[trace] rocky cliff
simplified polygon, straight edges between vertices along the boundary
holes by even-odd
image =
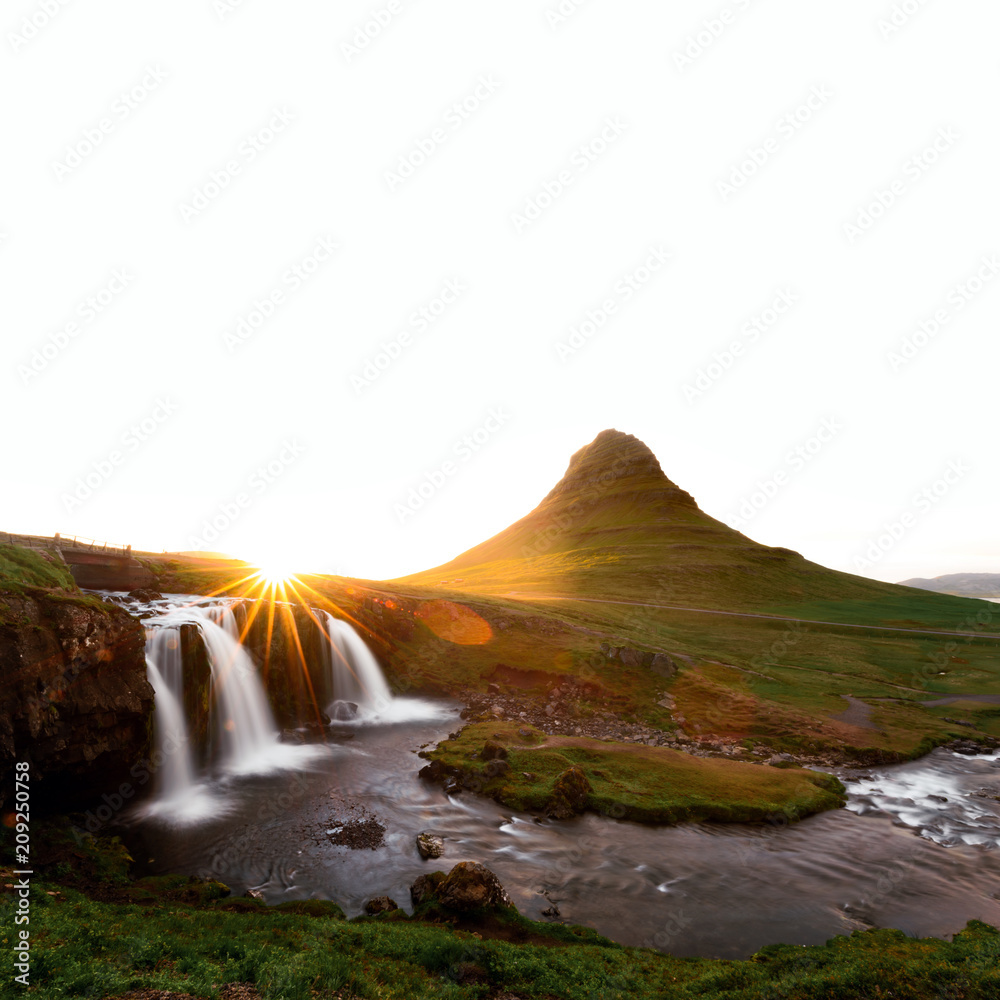
[[[129,772],[148,748],[154,692],[147,680],[144,651],[145,633],[141,623],[121,609],[81,595],[28,587],[0,593],[0,805],[12,799],[14,762],[25,761],[31,764],[32,803],[37,808],[64,809],[88,803],[129,780]]]

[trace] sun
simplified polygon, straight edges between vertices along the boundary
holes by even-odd
[[[255,574],[258,580],[272,589],[282,587],[285,583],[295,580],[295,574],[290,564],[279,560],[268,560],[258,565]]]

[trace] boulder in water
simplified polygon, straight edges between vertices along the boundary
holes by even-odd
[[[453,910],[464,911],[513,906],[513,902],[495,874],[484,866],[474,862],[459,862],[437,885],[434,895],[442,906]]]
[[[146,602],[156,600],[163,600],[163,595],[153,589],[140,588],[129,592],[127,597]]]
[[[389,912],[399,909],[398,905],[390,897],[383,895],[369,900],[365,907],[366,912],[371,915],[376,915],[380,913]]]
[[[423,779],[432,782],[444,783],[455,777],[462,775],[462,770],[454,765],[446,765],[440,759],[435,759],[430,764],[426,765],[419,770],[418,776]]]
[[[415,908],[429,903],[448,910],[463,912],[502,907],[513,907],[513,903],[495,874],[481,864],[470,862],[460,862],[448,874],[438,871],[418,877],[409,890]]]
[[[447,876],[442,872],[439,871],[419,876],[411,886],[410,891],[411,899],[414,906],[418,906],[433,899],[436,895],[437,888]]]
[[[438,858],[442,856],[444,849],[444,842],[442,837],[426,832],[417,835],[416,842],[418,851],[423,859]]]
[[[334,721],[348,721],[356,719],[358,714],[358,706],[355,702],[341,701],[336,701],[330,707],[329,717]]]

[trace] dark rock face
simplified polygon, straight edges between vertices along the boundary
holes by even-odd
[[[293,607],[262,600],[248,621],[248,607],[237,606],[236,613],[241,629],[246,628],[245,644],[260,666],[261,678],[267,692],[269,702],[280,726],[285,727],[311,722],[322,726],[321,706],[325,706],[333,697],[320,648],[325,644],[309,610],[299,605]]]
[[[570,818],[582,812],[585,808],[592,789],[590,782],[583,770],[577,766],[573,766],[561,773],[553,786],[552,798],[547,810],[549,815],[558,819]]]
[[[72,807],[91,803],[103,793],[118,791],[123,783],[130,782],[130,796],[142,782],[129,774],[148,748],[154,692],[146,677],[145,634],[142,624],[116,605],[89,607],[70,598],[39,590],[28,596],[0,593],[0,770],[3,774],[0,804],[14,786],[9,777],[17,760],[31,763],[32,803],[40,809]]]
[[[436,897],[441,905],[452,910],[464,911],[488,908],[513,906],[513,902],[494,873],[481,864],[472,862],[459,862],[438,885],[436,889]]]
[[[398,905],[389,897],[384,895],[370,899],[366,905],[365,909],[368,914],[373,915],[385,912],[390,912],[399,909]]]
[[[433,899],[436,894],[437,888],[446,877],[443,872],[435,872],[425,875],[420,875],[410,887],[411,900],[414,906],[418,906]]]

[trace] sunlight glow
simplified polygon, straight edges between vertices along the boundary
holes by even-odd
[[[256,578],[266,585],[272,588],[282,587],[287,582],[295,579],[293,571],[288,563],[270,560],[257,567]]]

